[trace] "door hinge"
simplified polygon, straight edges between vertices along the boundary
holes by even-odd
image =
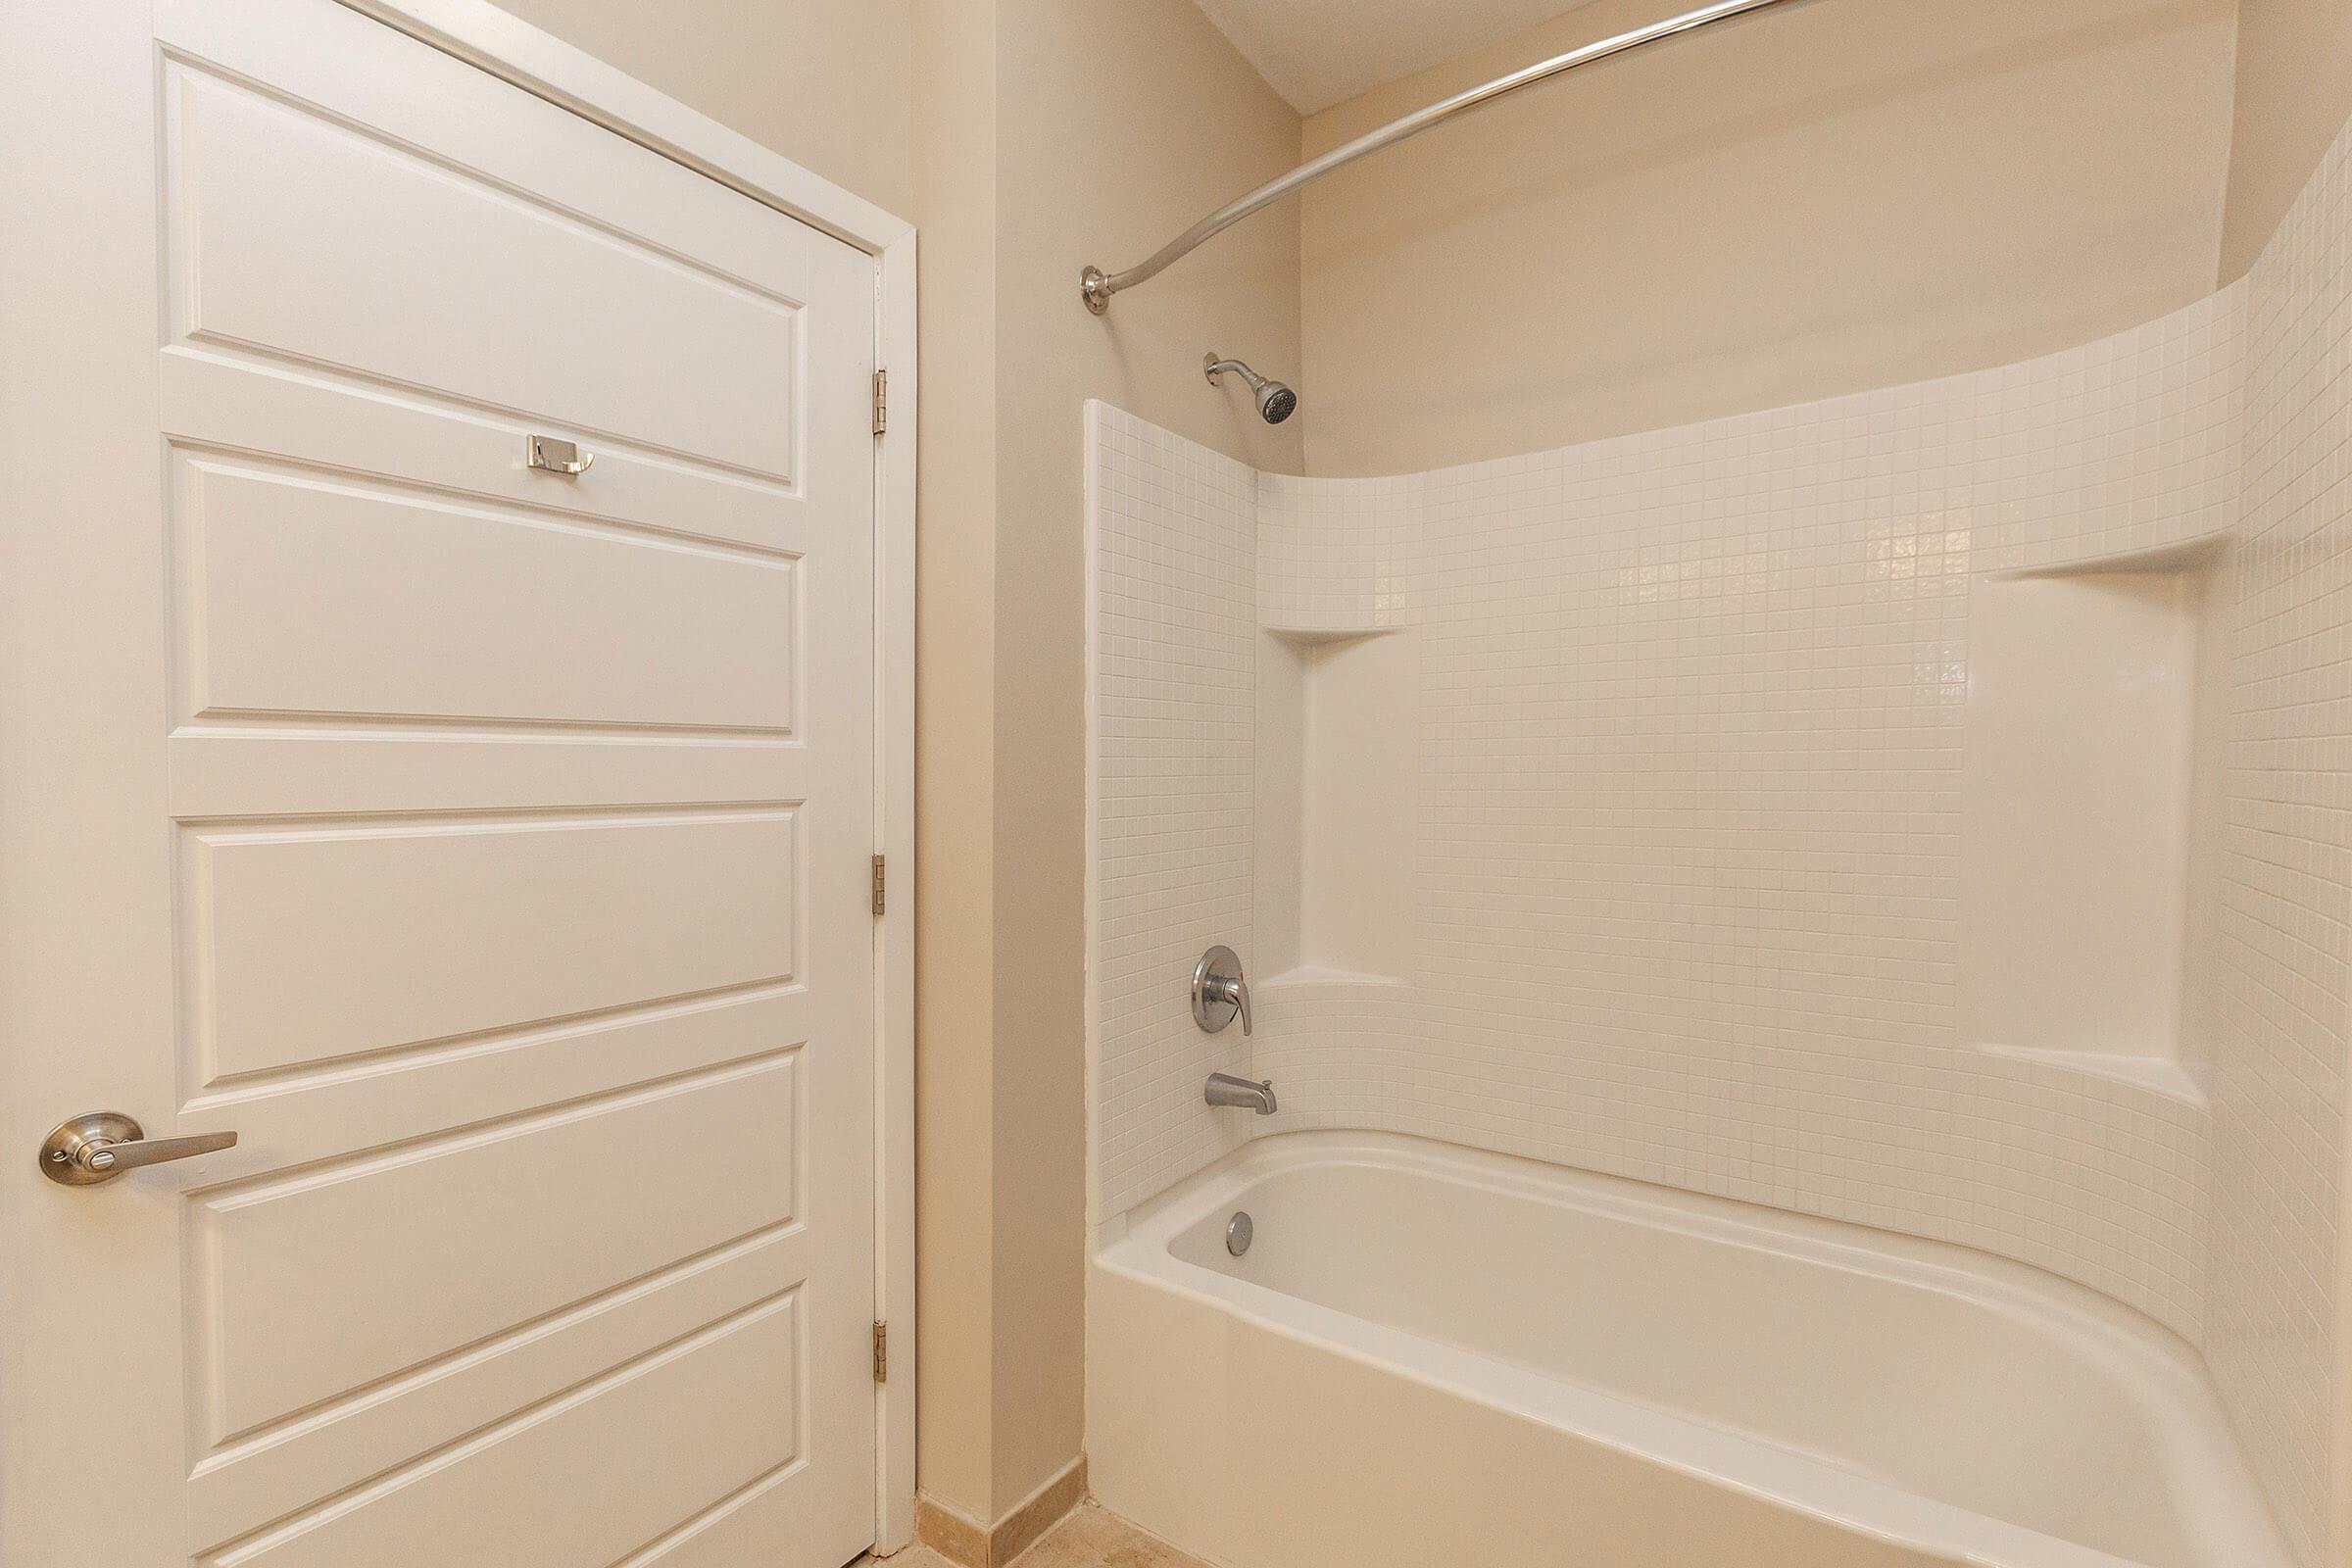
[[[872,1327],[872,1361],[873,1379],[878,1384],[887,1383],[888,1361],[887,1323],[876,1321]]]
[[[872,433],[879,435],[887,431],[888,416],[887,370],[879,369],[874,372],[873,383]]]
[[[886,879],[885,857],[877,853],[872,858],[871,905],[873,914],[878,916],[884,914],[886,909]]]

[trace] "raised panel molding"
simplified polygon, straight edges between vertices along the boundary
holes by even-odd
[[[789,484],[799,472],[802,306],[486,177],[174,61],[167,65],[168,273],[175,338],[236,346],[384,386],[429,392],[595,433],[621,433],[656,449]],[[291,207],[307,214],[302,246],[285,245],[282,216]],[[539,323],[524,354],[511,352],[517,318]]]
[[[197,1362],[192,1371],[200,1441],[207,1449],[760,1231],[793,1226],[799,1220],[797,1051],[321,1165],[305,1166],[191,1197],[190,1216]],[[407,1290],[409,1282],[463,1278],[465,1291]]]
[[[260,1533],[202,1554],[203,1568],[409,1568],[416,1564],[497,1562],[511,1568],[573,1568],[576,1564],[615,1562],[653,1538],[674,1539],[791,1466],[800,1453],[806,1330],[797,1294],[786,1294],[657,1350]]]
[[[800,558],[666,540],[595,522],[454,498],[413,487],[318,476],[290,466],[175,453],[174,583],[182,719],[322,718],[469,725],[564,725],[792,735],[801,666]]]
[[[183,957],[185,1080],[194,1091],[233,1080],[729,987],[787,981],[798,976],[799,815],[794,807],[183,825],[179,921]]]

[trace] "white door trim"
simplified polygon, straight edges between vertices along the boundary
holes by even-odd
[[[346,4],[878,258],[876,364],[889,372],[889,428],[875,440],[877,852],[888,857],[888,908],[876,923],[875,1039],[877,1044],[875,1300],[889,1328],[890,1378],[877,1388],[877,1555],[894,1553],[912,1540],[915,1479],[914,1103],[914,574],[916,441],[916,243],[914,226],[638,80],[482,0],[340,0]]]

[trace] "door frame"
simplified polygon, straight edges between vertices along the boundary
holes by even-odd
[[[876,258],[875,365],[888,374],[888,420],[874,447],[876,747],[875,852],[888,858],[887,910],[874,922],[876,1084],[874,1296],[877,1317],[888,1325],[890,1377],[877,1385],[876,1554],[894,1553],[913,1540],[915,1488],[914,971],[914,572],[916,467],[916,231],[913,225],[617,70],[483,0],[338,0],[342,4],[489,73]]]

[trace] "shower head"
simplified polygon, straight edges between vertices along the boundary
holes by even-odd
[[[1298,395],[1286,384],[1266,378],[1239,360],[1222,359],[1212,350],[1204,358],[1205,375],[1210,384],[1217,385],[1223,372],[1232,371],[1243,377],[1252,390],[1259,415],[1269,424],[1280,424],[1298,411]]]

